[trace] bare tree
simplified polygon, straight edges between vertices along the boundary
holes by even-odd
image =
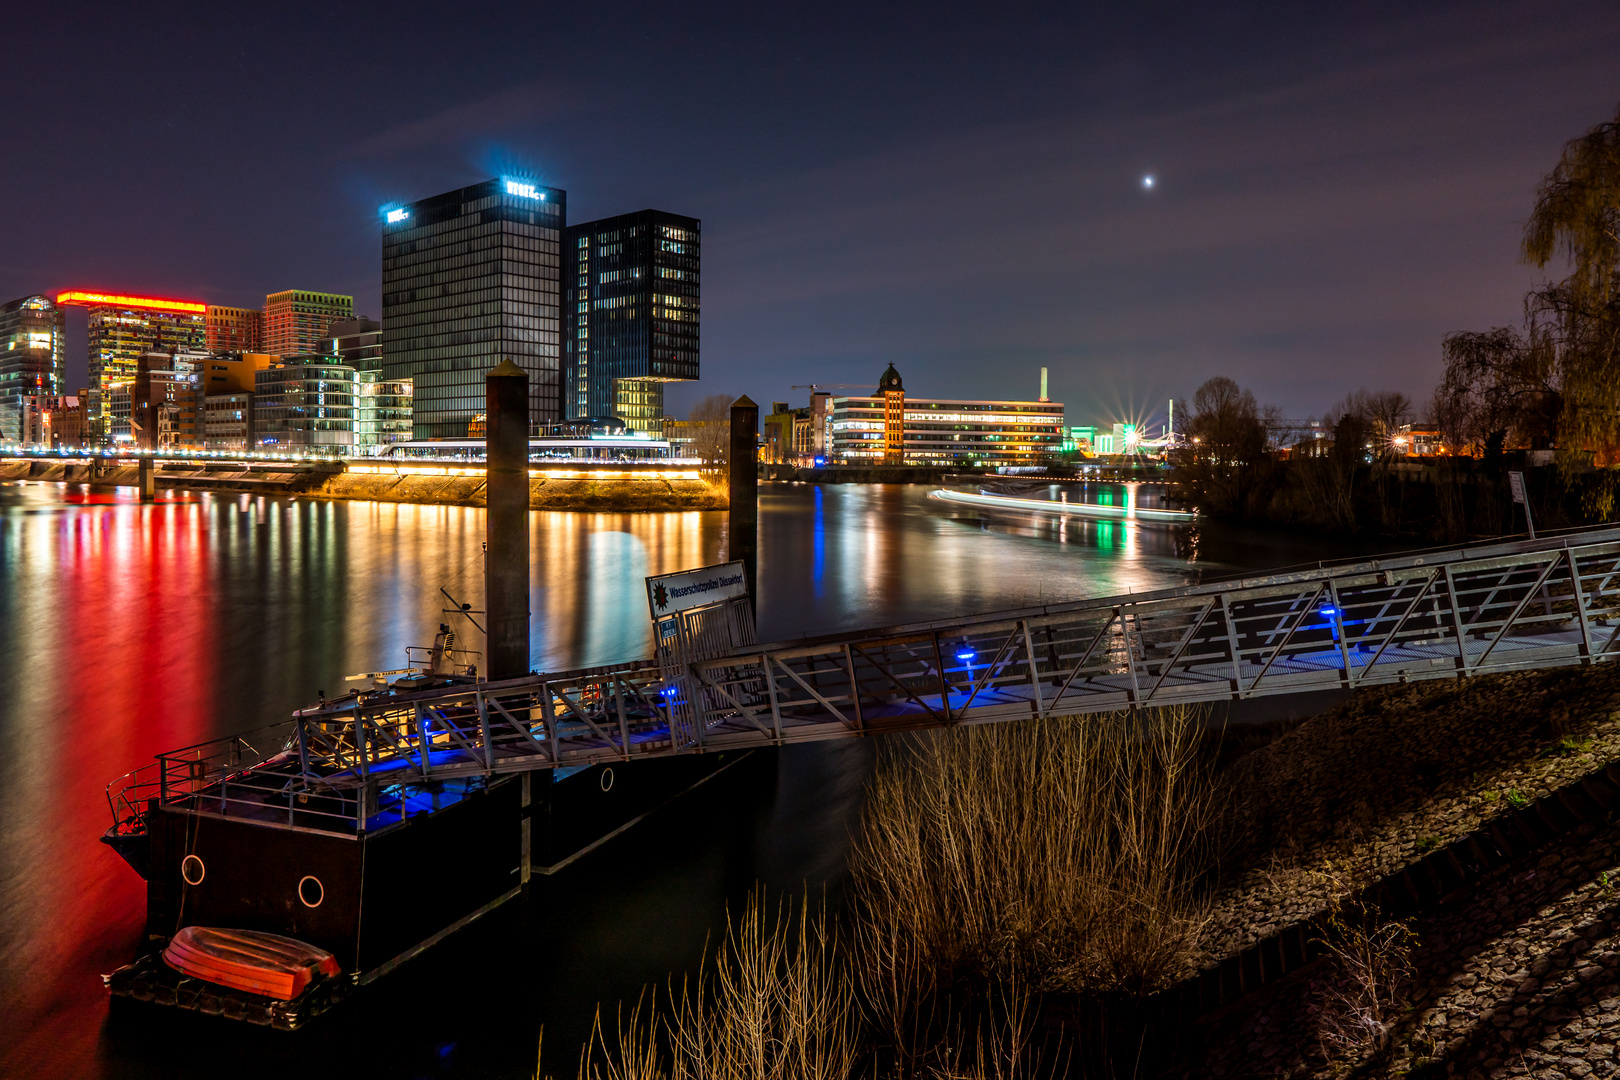
[[[712,472],[723,471],[728,464],[730,436],[730,409],[733,398],[723,393],[704,397],[689,411],[688,422],[694,425],[694,436],[690,451],[701,459],[703,469]]]
[[[1482,452],[1487,443],[1534,446],[1555,439],[1564,405],[1556,353],[1544,328],[1532,321],[1528,335],[1508,326],[1484,332],[1458,332],[1447,335],[1443,343],[1445,372],[1431,407],[1433,418],[1451,446],[1473,453]]]
[[[1267,459],[1268,428],[1252,393],[1225,376],[1217,376],[1203,383],[1194,394],[1192,415],[1186,425],[1187,443],[1179,450],[1176,476],[1190,501],[1216,513],[1244,513],[1263,466]],[[1276,417],[1268,412],[1269,419],[1275,424]]]

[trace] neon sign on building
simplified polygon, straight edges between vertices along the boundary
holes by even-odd
[[[391,224],[406,220],[409,216],[409,210],[402,208],[389,210],[386,215],[387,222]]]
[[[56,300],[57,305],[70,305],[100,307],[111,307],[191,314],[206,315],[207,304],[199,302],[71,290],[59,293]]]
[[[525,183],[508,179],[504,181],[506,193],[516,196],[541,201],[545,198],[535,184]]]

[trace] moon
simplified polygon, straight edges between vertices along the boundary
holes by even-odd
[[[1144,189],[1151,190],[1155,184],[1155,179],[1153,175],[1149,174],[1143,177],[1141,182]]]

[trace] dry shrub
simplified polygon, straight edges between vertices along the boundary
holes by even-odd
[[[1319,942],[1328,953],[1325,976],[1313,981],[1311,1011],[1316,1021],[1318,1038],[1324,1058],[1331,1064],[1349,1064],[1372,1051],[1386,1048],[1390,1025],[1406,1009],[1405,993],[1412,975],[1411,955],[1418,941],[1409,921],[1383,919],[1375,908],[1355,902],[1333,913]]]
[[[1201,918],[1211,783],[1191,710],[1169,709],[1083,718],[1055,718],[932,733],[885,757],[874,780],[851,864],[863,999],[905,1074],[924,1070],[958,1014],[996,987],[1026,985],[1033,993],[1068,992],[1095,999],[1137,1000],[1179,978],[1191,961]]]
[[[844,1080],[853,1073],[858,1047],[858,1022],[853,991],[824,912],[812,913],[806,899],[795,913],[778,903],[773,909],[756,890],[735,922],[728,913],[726,937],[713,958],[706,958],[694,985],[683,979],[678,995],[672,984],[669,1005],[661,1014],[654,999],[644,1011],[640,1001],[618,1025],[616,1045],[609,1046],[598,1014],[595,1031],[580,1064],[581,1080]]]

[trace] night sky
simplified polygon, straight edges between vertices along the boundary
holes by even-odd
[[[379,208],[514,170],[567,189],[571,221],[654,206],[703,219],[702,382],[669,388],[673,413],[711,392],[804,402],[791,383],[870,383],[893,360],[914,396],[1034,397],[1041,364],[1073,423],[1156,416],[1212,374],[1229,374],[1290,416],[1315,415],[1355,388],[1402,390],[1424,402],[1438,377],[1442,334],[1512,322],[1534,274],[1515,257],[1521,223],[1564,141],[1613,116],[1620,99],[1620,7],[1610,4],[1175,5],[809,5],[802,8],[530,3],[416,5],[36,5],[8,23],[4,85],[7,148],[0,176],[0,299],[76,286],[261,306],[265,293],[293,287],[354,293],[359,312],[380,315]],[[68,383],[84,379],[81,311]]]

